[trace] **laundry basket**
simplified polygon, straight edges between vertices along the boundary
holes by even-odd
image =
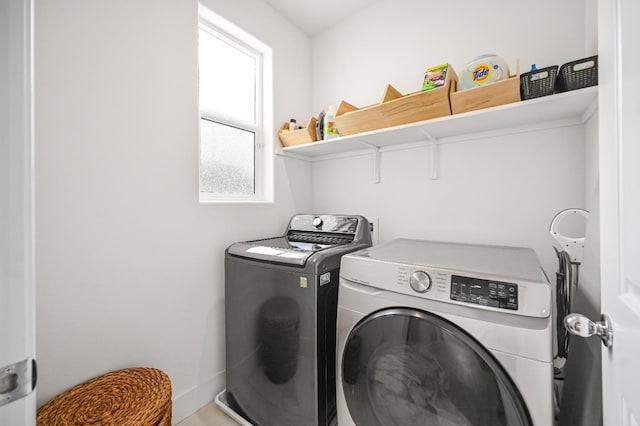
[[[104,374],[77,385],[50,400],[37,410],[37,426],[82,426],[86,425],[149,426],[171,426],[172,401],[171,396],[171,383],[169,378],[162,370],[141,367],[124,369]]]

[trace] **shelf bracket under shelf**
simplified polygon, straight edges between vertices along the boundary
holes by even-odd
[[[363,141],[362,144],[372,149],[374,157],[373,178],[373,182],[377,184],[380,183],[380,162],[381,156],[380,147],[371,144]]]
[[[430,144],[431,152],[431,179],[435,180],[439,179],[439,161],[438,144],[438,140],[425,130],[422,130],[422,132],[425,136],[427,140]]]
[[[282,157],[305,161],[310,162],[314,159],[308,156],[295,153],[291,153],[283,150],[281,149],[276,149],[275,154]]]

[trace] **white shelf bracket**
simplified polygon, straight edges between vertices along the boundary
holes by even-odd
[[[439,179],[439,161],[438,144],[438,140],[426,131],[422,129],[422,132],[427,140],[430,144],[431,152],[431,179],[435,180]]]
[[[381,156],[380,147],[371,144],[363,141],[362,143],[366,146],[372,149],[374,157],[373,172],[373,182],[377,184],[380,183],[380,164]]]
[[[276,149],[275,154],[282,157],[311,162],[313,161],[313,158],[303,155],[295,153],[291,153],[283,150],[281,149]]]

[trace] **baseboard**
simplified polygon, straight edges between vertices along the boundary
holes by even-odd
[[[223,371],[203,382],[181,393],[173,398],[172,422],[174,425],[193,414],[201,408],[214,400],[217,394],[221,392],[225,387],[225,371]]]

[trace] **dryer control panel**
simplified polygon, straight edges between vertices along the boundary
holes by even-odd
[[[518,285],[513,283],[494,281],[457,275],[452,275],[451,278],[450,296],[451,300],[503,309],[518,310]]]

